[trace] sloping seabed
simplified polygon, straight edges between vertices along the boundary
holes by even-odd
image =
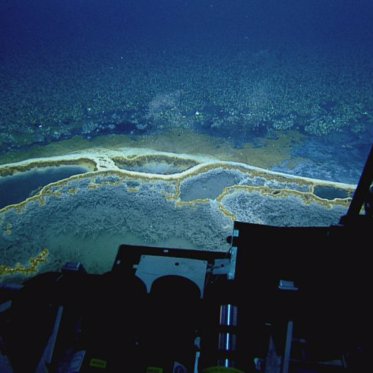
[[[19,150],[24,151],[37,144],[43,146],[80,136],[89,140],[108,135],[152,136],[169,130],[190,131],[220,140],[230,139],[237,149],[252,146],[259,148],[269,139],[292,136],[291,159],[279,159],[272,170],[308,177],[348,183],[357,183],[373,134],[373,62],[371,46],[350,41],[338,47],[320,43],[278,43],[274,40],[258,40],[254,34],[242,39],[241,33],[234,43],[210,43],[199,32],[196,36],[199,43],[183,42],[186,30],[173,41],[158,40],[155,36],[153,45],[125,42],[126,38],[105,46],[72,46],[55,53],[54,41],[40,49],[22,50],[18,54],[5,56],[0,67],[0,157]],[[293,163],[294,158],[302,158],[303,162]],[[224,29],[224,38],[230,34]],[[180,145],[181,135],[175,143]],[[265,31],[261,23],[260,31]]]
[[[345,213],[355,186],[287,175],[268,171],[239,162],[223,161],[209,157],[187,155],[137,148],[111,150],[100,148],[63,155],[0,165],[0,175],[21,174],[47,166],[64,167],[68,164],[85,169],[84,173],[65,176],[46,185],[21,202],[3,207],[0,211],[0,282],[19,281],[38,272],[60,269],[68,261],[81,261],[88,271],[98,273],[110,270],[118,247],[121,243],[222,251],[230,249],[226,239],[232,232],[234,220],[273,225],[322,226],[333,224]]]

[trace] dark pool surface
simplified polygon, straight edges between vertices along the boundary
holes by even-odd
[[[347,191],[337,188],[330,186],[316,186],[314,189],[314,194],[320,197],[325,199],[332,200],[336,198],[348,198],[349,196]]]
[[[58,167],[48,167],[41,169],[35,169],[10,176],[0,177],[0,209],[8,205],[18,203],[35,194],[44,186],[57,181],[67,178],[71,176],[88,172],[87,168],[75,166],[62,166]]]

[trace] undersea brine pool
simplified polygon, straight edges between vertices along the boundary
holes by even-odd
[[[337,223],[347,210],[373,140],[373,3],[369,0],[354,1],[258,0],[126,0],[6,1],[0,1],[0,283],[20,282],[40,272],[58,270],[68,261],[80,261],[89,272],[100,273],[110,270],[119,245],[123,243],[165,247],[220,251],[230,249],[226,239],[232,232],[234,220],[280,226],[326,226]]]

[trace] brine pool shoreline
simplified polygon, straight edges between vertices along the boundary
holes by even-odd
[[[225,161],[211,155],[166,152],[147,148],[126,147],[111,149],[100,147],[71,152],[54,156],[39,157],[1,165],[0,176],[18,179],[23,175],[58,174],[58,168],[80,171],[70,175],[63,174],[58,178],[42,186],[20,202],[0,208],[0,282],[20,281],[36,273],[59,269],[67,261],[80,261],[90,272],[101,273],[110,270],[118,247],[121,243],[218,251],[225,251],[229,249],[226,237],[231,234],[234,220],[270,225],[323,226],[337,223],[346,210],[352,197],[355,185],[301,177],[267,170],[241,162]]]

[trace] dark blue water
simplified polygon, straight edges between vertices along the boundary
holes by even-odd
[[[156,1],[144,0],[115,0],[105,3],[99,0],[77,0],[71,1],[53,0],[17,1],[3,0],[1,4],[1,35],[5,57],[15,53],[30,51],[34,53],[42,51],[47,55],[59,51],[79,54],[79,47],[83,47],[85,51],[101,46],[102,51],[115,51],[133,45],[158,49],[166,46],[181,47],[185,46],[210,48],[209,41],[223,49],[234,49],[246,44],[256,44],[266,48],[277,44],[296,43],[306,46],[315,45],[328,45],[332,48],[342,44],[354,42],[363,43],[370,42],[372,34],[371,18],[373,9],[372,1],[366,0],[284,0],[280,2],[276,0],[188,0],[160,0]]]
[[[115,0],[108,2],[96,0],[21,0],[15,1],[5,0],[0,3],[0,155],[36,144],[45,144],[79,135],[89,139],[106,134],[126,134],[134,136],[148,136],[151,148],[151,135],[175,128],[184,128],[208,134],[212,137],[230,138],[234,147],[242,147],[247,143],[261,145],[261,139],[274,138],[282,131],[296,131],[305,136],[293,148],[288,161],[289,165],[294,157],[301,157],[305,160],[295,168],[288,167],[286,162],[276,165],[276,169],[303,175],[347,182],[356,182],[372,141],[373,113],[373,2],[369,0],[183,0]]]

